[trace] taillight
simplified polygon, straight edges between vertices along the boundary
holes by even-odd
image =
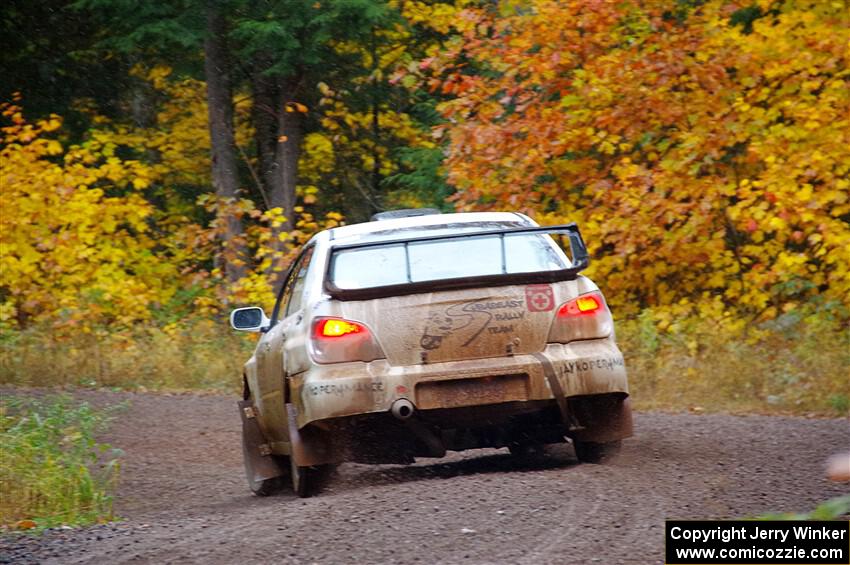
[[[600,294],[587,294],[579,297],[561,306],[558,312],[558,316],[587,315],[596,313],[602,306],[603,302]]]
[[[601,293],[596,291],[578,297],[560,306],[551,327],[548,340],[551,343],[568,343],[572,341],[609,337],[613,330],[613,321],[609,310]]]
[[[353,322],[341,319],[331,318],[317,320],[316,329],[316,337],[341,337],[350,334],[368,331],[363,325]]]
[[[319,363],[335,363],[353,361],[362,361],[366,362],[385,357],[380,347],[368,327],[361,323],[340,318],[327,317],[316,319],[313,323],[311,339],[312,346],[311,351],[313,359]]]

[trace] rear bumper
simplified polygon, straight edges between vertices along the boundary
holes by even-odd
[[[541,354],[435,363],[409,366],[391,366],[384,360],[326,365],[318,365],[290,379],[290,399],[297,411],[296,421],[299,428],[328,419],[388,411],[395,400],[407,398],[419,409],[459,408],[471,406],[554,399],[554,395],[544,372],[544,364],[538,357],[542,355],[551,365],[565,397],[621,393],[628,394],[627,377],[622,354],[612,338],[562,344],[549,344]]]

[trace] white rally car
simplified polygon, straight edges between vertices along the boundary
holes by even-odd
[[[269,318],[260,308],[240,308],[230,315],[235,329],[263,332],[255,352],[244,367],[243,448],[249,485],[257,495],[274,492],[288,475],[297,494],[307,496],[324,466],[340,462],[409,463],[416,457],[441,457],[448,450],[506,446],[517,455],[550,443],[572,441],[579,460],[597,463],[633,432],[624,358],[616,345],[611,314],[599,287],[580,273],[588,264],[587,250],[575,224],[539,228],[529,217],[515,213],[475,213],[441,214],[426,209],[381,213],[370,222],[334,228],[314,235],[292,265]]]

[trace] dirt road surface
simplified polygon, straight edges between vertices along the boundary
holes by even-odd
[[[0,538],[0,563],[428,563],[641,563],[662,563],[664,519],[738,518],[776,511],[809,510],[823,500],[846,493],[849,487],[825,480],[823,462],[833,452],[850,444],[849,421],[749,416],[637,413],[634,438],[625,442],[622,454],[607,465],[578,464],[569,445],[555,447],[543,461],[534,465],[517,464],[505,450],[479,450],[405,466],[344,465],[319,496],[300,500],[290,493],[268,498],[253,498],[245,484],[241,462],[239,421],[234,398],[214,396],[132,394],[95,392],[78,395],[94,403],[132,402],[104,439],[126,452],[116,506],[121,522],[82,529],[48,531],[44,536]]]

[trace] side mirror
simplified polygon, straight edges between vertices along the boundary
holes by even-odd
[[[243,331],[258,332],[269,327],[270,321],[265,314],[262,308],[256,307],[246,307],[237,309],[232,311],[230,317],[230,323],[232,328],[236,330]]]

